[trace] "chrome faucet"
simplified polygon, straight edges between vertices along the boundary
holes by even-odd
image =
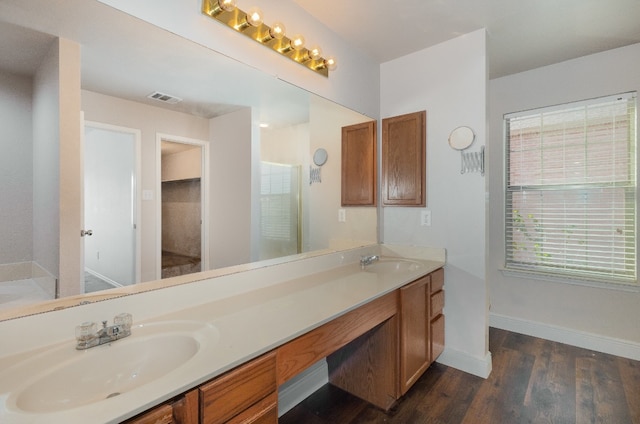
[[[372,264],[374,262],[379,260],[381,258],[377,255],[370,255],[368,256],[362,256],[360,262],[361,268],[363,269],[368,265]]]
[[[102,321],[102,328],[98,330],[95,322],[86,322],[76,327],[76,338],[77,342],[76,347],[77,350],[84,350],[121,339],[131,335],[132,315],[128,313],[121,313],[114,317],[114,324],[111,326],[107,326],[107,321]]]

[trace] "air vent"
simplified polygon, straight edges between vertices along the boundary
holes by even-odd
[[[147,96],[148,98],[152,99],[166,103],[173,104],[175,104],[183,100],[180,98],[156,91]]]

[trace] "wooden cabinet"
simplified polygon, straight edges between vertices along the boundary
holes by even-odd
[[[382,119],[382,205],[387,206],[426,206],[426,111]]]
[[[400,392],[403,396],[443,351],[444,347],[444,316],[443,312],[444,302],[444,272],[442,268],[401,288],[400,293]]]
[[[247,423],[277,423],[277,417],[276,353],[270,353],[248,363],[227,373],[200,387],[200,416],[202,424],[215,424],[228,422]],[[270,421],[269,417],[273,418],[275,415],[275,420]]]
[[[342,128],[342,162],[341,185],[341,206],[376,206],[376,167],[376,121],[371,121]]]
[[[170,401],[153,408],[127,421],[126,424],[216,424],[220,423],[233,424],[274,424],[278,421],[277,400],[276,367],[276,353],[272,352],[247,363]]]
[[[126,424],[273,424],[278,422],[277,387],[326,356],[329,370],[329,382],[385,410],[389,410],[410,388],[444,349],[444,270],[438,269],[432,273],[356,308],[278,347],[271,352],[242,365],[190,391],[129,420]]]
[[[127,421],[126,424],[199,424],[198,409],[198,391],[195,389],[169,401],[139,415]]]

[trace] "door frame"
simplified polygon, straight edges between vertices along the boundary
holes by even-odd
[[[197,146],[201,148],[201,260],[201,271],[205,271],[209,269],[209,200],[210,196],[209,189],[209,165],[210,161],[209,154],[209,142],[204,140],[172,135],[164,133],[156,133],[156,194],[155,198],[156,204],[156,280],[162,279],[162,206],[161,147],[162,141]]]
[[[85,171],[84,167],[85,141],[85,128],[88,126],[99,129],[121,132],[133,135],[135,146],[134,170],[135,178],[133,191],[135,198],[132,202],[135,208],[132,218],[135,231],[135,256],[134,261],[135,273],[135,279],[134,284],[141,283],[141,272],[142,255],[141,248],[142,232],[140,226],[141,221],[142,204],[141,175],[142,171],[141,144],[141,130],[139,129],[109,124],[93,121],[83,119],[82,134],[82,197],[81,201],[82,219],[82,227],[84,230],[84,175]],[[82,269],[80,270],[82,278],[82,287],[84,293],[84,239],[82,243],[81,253],[82,257],[81,261]]]

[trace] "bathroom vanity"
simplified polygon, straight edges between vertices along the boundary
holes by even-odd
[[[163,423],[276,423],[278,415],[278,388],[311,366],[326,358],[329,382],[385,410],[391,408],[444,349],[444,251],[404,248],[396,250],[380,245],[272,267],[233,274],[221,279],[188,284],[173,293],[175,302],[194,302],[183,308],[136,323],[136,309],[132,310],[134,325],[129,338],[80,352],[92,361],[126,352],[134,363],[144,345],[176,361],[166,362],[162,372],[140,369],[139,378],[147,382],[112,394],[98,393],[98,400],[81,393],[68,405],[43,391],[43,397],[51,397],[50,403],[32,400],[36,386],[52,384],[51,371],[44,366],[38,372],[38,359],[58,350],[70,358],[58,362],[81,366],[80,357],[73,349],[73,339],[0,358],[0,394],[4,404],[0,410],[0,421],[10,423],[68,422],[90,416],[97,422]],[[359,256],[373,253],[382,258],[363,267],[359,264]],[[165,289],[140,295],[150,302]],[[56,364],[53,368],[62,370],[58,380],[65,380],[65,365]],[[46,376],[29,375],[29,368]],[[88,382],[84,392],[92,392]],[[104,367],[116,366],[106,361]]]
[[[404,395],[442,351],[444,344],[443,285],[445,272],[440,268],[429,274],[337,318],[213,380],[127,421],[134,424],[164,423],[277,423],[277,387],[324,356],[329,358],[330,382],[387,411],[400,396]]]

